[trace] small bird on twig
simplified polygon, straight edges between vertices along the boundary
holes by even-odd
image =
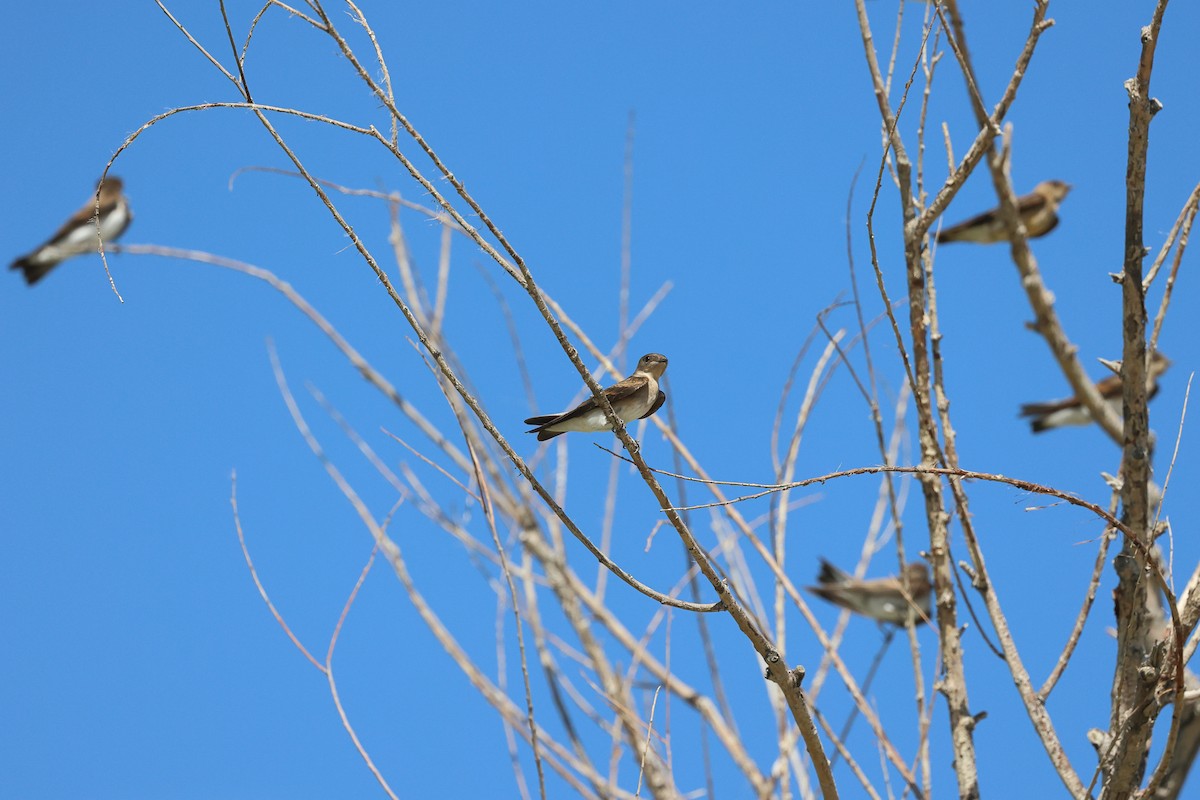
[[[837,605],[878,621],[903,625],[912,614],[916,625],[929,621],[931,613],[930,595],[931,589],[927,567],[923,562],[915,561],[906,565],[903,573],[908,582],[908,595],[899,576],[871,580],[857,579],[822,558],[817,586],[805,587],[807,591]]]
[[[651,416],[664,404],[666,396],[657,383],[666,369],[668,361],[666,357],[657,353],[650,353],[641,357],[635,370],[631,375],[603,391],[617,416],[625,423]],[[524,423],[537,426],[527,433],[536,433],[540,442],[567,432],[598,432],[611,429],[603,410],[592,397],[588,399],[572,410],[558,414],[537,416],[526,419]]]
[[[9,269],[22,271],[27,284],[33,285],[65,259],[98,250],[95,196],[92,197],[60,227],[50,239],[33,251],[13,262]],[[99,234],[104,242],[114,241],[126,230],[133,217],[127,201],[122,192],[123,183],[120,178],[109,175],[98,184],[99,198]]]
[[[1020,417],[1031,417],[1031,429],[1035,434],[1057,427],[1089,424],[1094,421],[1090,410],[1076,397],[1066,399],[1021,405]],[[1123,383],[1119,375],[1110,375],[1096,383],[1096,388],[1109,406],[1119,416],[1122,412]],[[1157,379],[1171,366],[1171,361],[1160,352],[1154,351],[1147,366],[1148,399],[1154,398],[1159,389]]]
[[[1057,180],[1040,182],[1031,193],[1017,199],[1017,209],[1029,239],[1046,235],[1058,225],[1057,211],[1060,204],[1071,189],[1071,185]],[[995,208],[940,231],[936,238],[938,243],[960,242],[995,243],[1009,240],[999,209]]]

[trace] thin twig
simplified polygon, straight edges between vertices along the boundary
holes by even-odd
[[[265,588],[258,575],[246,543],[238,509],[237,494],[237,476],[235,470],[231,476],[231,495],[230,499],[238,541],[252,578],[261,597],[273,617],[293,644],[309,662],[322,672],[326,672],[326,667],[312,655],[304,645],[298,639],[270,599]]]

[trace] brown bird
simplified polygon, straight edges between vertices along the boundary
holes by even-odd
[[[1060,204],[1071,189],[1071,185],[1057,180],[1050,180],[1039,183],[1030,194],[1017,198],[1017,209],[1026,230],[1028,238],[1036,238],[1046,235],[1058,225],[1057,211]],[[1010,240],[997,208],[982,213],[955,225],[941,230],[936,237],[938,243],[959,242],[994,243]]]
[[[907,564],[904,569],[908,584],[908,595],[905,594],[902,580],[899,576],[871,580],[857,579],[821,558],[821,569],[818,576],[819,586],[809,586],[806,590],[834,604],[878,621],[903,625],[912,614],[916,625],[929,621],[931,613],[931,586],[926,565],[918,561]]]
[[[663,375],[668,363],[666,356],[656,353],[650,353],[641,357],[634,372],[630,376],[602,391],[623,423],[652,416],[665,403],[665,394],[659,387],[658,379]],[[574,409],[560,414],[537,416],[526,419],[524,423],[537,426],[527,433],[536,433],[540,442],[569,431],[588,432],[598,432],[610,429],[604,410],[597,405],[594,397],[586,400]]]
[[[66,221],[50,239],[33,251],[13,262],[9,269],[22,270],[26,283],[32,286],[61,262],[67,258],[98,250],[95,196]],[[120,178],[109,175],[99,185],[99,232],[104,242],[114,241],[126,230],[133,218],[127,200],[122,193],[123,183]]]
[[[1073,398],[1021,405],[1020,417],[1031,417],[1031,429],[1035,434],[1052,428],[1074,425],[1086,425],[1093,422],[1092,414],[1078,398]],[[1122,412],[1123,383],[1119,375],[1113,374],[1097,382],[1096,387],[1109,406],[1119,416]],[[1157,380],[1172,363],[1162,353],[1155,351],[1152,355],[1147,367],[1148,399],[1153,398],[1159,390]]]

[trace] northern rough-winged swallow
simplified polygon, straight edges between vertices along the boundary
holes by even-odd
[[[42,278],[59,263],[68,258],[97,250],[96,204],[94,195],[86,204],[67,220],[49,240],[30,253],[16,260],[10,265],[10,269],[22,270],[27,284],[32,285]],[[114,241],[127,229],[133,217],[127,201],[122,193],[123,183],[120,178],[109,175],[98,185],[99,195],[99,224],[100,234],[104,242]]]
[[[1031,417],[1031,429],[1036,434],[1055,427],[1090,424],[1093,420],[1092,414],[1078,398],[1073,397],[1067,399],[1021,405],[1020,416]],[[1119,417],[1122,412],[1122,402],[1123,384],[1120,376],[1113,374],[1097,382],[1096,387],[1106,402]],[[1156,350],[1150,358],[1147,369],[1148,399],[1153,398],[1159,390],[1157,380],[1171,364],[1170,360]]]
[[[901,577],[896,577],[868,580],[857,579],[822,558],[818,580],[820,585],[805,587],[808,591],[832,603],[878,621],[903,625],[912,613],[915,625],[929,621],[931,614],[931,586],[926,565],[919,561],[910,562],[903,571],[908,581],[908,595],[905,594]]]
[[[1040,237],[1052,231],[1058,224],[1057,209],[1071,188],[1071,184],[1056,180],[1040,182],[1030,194],[1017,198],[1017,208],[1029,238]],[[937,243],[962,242],[995,243],[1009,240],[998,208],[985,212],[950,227],[942,229],[937,235]]]
[[[665,394],[659,387],[658,381],[664,373],[668,362],[666,357],[657,353],[650,353],[641,357],[634,372],[628,377],[603,391],[613,409],[624,423],[646,418],[654,414],[665,402]],[[610,429],[604,410],[597,405],[595,398],[589,398],[574,409],[560,414],[537,416],[525,420],[526,424],[537,426],[527,433],[536,433],[539,442],[570,431],[583,432],[598,432]]]

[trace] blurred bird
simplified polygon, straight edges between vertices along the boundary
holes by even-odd
[[[1071,189],[1071,185],[1057,180],[1040,182],[1030,194],[1017,198],[1017,209],[1025,227],[1028,238],[1040,237],[1052,231],[1058,224],[1057,210],[1060,204]],[[936,238],[938,243],[945,243],[962,241],[982,243],[994,243],[1010,240],[997,207],[940,231]]]
[[[66,221],[50,239],[30,253],[16,260],[10,265],[10,269],[22,270],[27,284],[33,285],[66,258],[97,251],[96,203],[94,195],[88,202]],[[114,241],[127,229],[133,217],[126,198],[122,195],[123,181],[109,174],[98,186],[99,194],[99,231],[104,242]]]
[[[931,613],[930,597],[931,586],[926,565],[918,561],[907,564],[903,573],[908,579],[908,593],[906,597],[901,578],[896,577],[868,580],[857,579],[821,558],[821,569],[818,576],[819,586],[809,586],[806,590],[832,603],[878,621],[904,625],[912,612],[915,624],[921,624],[929,620]]]
[[[1021,405],[1020,417],[1031,417],[1031,429],[1035,434],[1055,427],[1090,424],[1093,420],[1092,414],[1078,398],[1073,397],[1068,399]],[[1122,400],[1123,384],[1120,376],[1114,374],[1097,382],[1096,387],[1106,402],[1118,416],[1122,413]],[[1172,363],[1161,353],[1155,350],[1150,359],[1147,370],[1148,388],[1148,399],[1154,398],[1159,388],[1157,380]]]
[[[650,353],[641,357],[634,372],[628,377],[602,391],[617,414],[624,423],[652,416],[665,403],[665,394],[659,387],[658,379],[663,375],[668,363],[666,356],[656,353]],[[605,414],[593,396],[571,410],[560,414],[537,416],[526,419],[524,423],[536,426],[527,433],[536,433],[540,442],[569,431],[586,432],[598,432],[611,429]]]

